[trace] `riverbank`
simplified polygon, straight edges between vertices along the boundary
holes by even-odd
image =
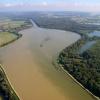
[[[0,94],[4,100],[7,99],[15,100],[19,100],[18,94],[17,96],[16,93],[14,89],[13,88],[13,87],[10,82],[6,75],[6,74],[3,68],[4,68],[3,65],[0,64]],[[2,41],[1,45],[0,43],[0,48],[12,43],[20,38],[21,38],[22,35],[20,34],[16,34],[12,33],[2,32],[1,34],[0,32],[0,36],[2,33],[2,36],[0,37]],[[7,39],[4,41],[3,43],[3,39]],[[10,34],[11,36],[12,37],[9,36]]]
[[[17,37],[14,39],[10,40],[5,43],[2,43],[0,46],[1,47],[3,47],[17,40],[23,36],[21,34],[17,34]],[[14,33],[9,33],[12,34]]]
[[[8,76],[7,78],[6,73],[3,68],[4,68],[3,65],[0,64],[0,95],[1,95],[3,100],[7,99],[14,100],[20,100],[18,96],[17,94],[16,96],[17,93],[14,89],[10,82]],[[1,76],[2,76],[2,77],[1,78]],[[2,88],[1,89],[1,87],[2,87]]]
[[[56,64],[53,63],[56,67],[58,70],[60,66],[61,70],[71,77],[76,83],[86,91],[96,100],[100,100],[99,97],[96,96],[87,89],[79,82],[66,70],[65,71],[64,67],[56,62],[55,61]]]
[[[4,100],[6,99],[9,100],[7,99],[12,100],[20,100],[18,95],[14,88],[13,87],[8,77],[7,76],[6,72],[4,71],[4,67],[1,63],[0,65],[0,92],[1,98]],[[13,25],[11,24],[13,28],[9,27],[12,28],[8,30],[6,29],[2,29],[4,30],[0,32],[0,48],[3,48],[19,39],[20,38],[22,37],[22,34],[19,34],[19,31],[32,27],[31,26],[30,24],[29,26],[25,24],[26,25],[24,25],[20,28],[21,27],[16,28],[18,25],[19,27],[19,23],[17,26],[13,27]],[[17,24],[17,21],[16,22]]]
[[[67,71],[62,67],[64,66],[60,66],[64,72],[70,76],[73,80],[85,90],[96,100],[100,100],[99,97],[96,96],[87,89],[79,82],[70,74],[69,75],[68,71]]]
[[[100,98],[96,96],[92,93],[94,91],[90,92],[92,91],[89,91],[89,89],[85,87],[86,85],[83,86],[82,83],[79,82],[83,82],[78,79],[81,77],[81,73],[78,73],[82,71],[79,69],[78,68],[82,67],[83,64],[84,66],[83,67],[83,69],[85,65],[86,67],[86,65],[81,63],[85,61],[82,60],[82,55],[81,57],[77,51],[78,50],[79,52],[78,48],[79,50],[81,46],[80,45],[80,44],[84,44],[84,43],[78,40],[77,42],[68,47],[67,47],[59,53],[59,56],[57,57],[57,61],[59,68],[60,66],[62,70],[63,69],[65,73],[69,75],[69,77],[70,75],[72,79],[77,83],[85,90],[97,100],[100,100]],[[79,76],[76,76],[77,75]]]
[[[57,54],[56,55],[56,56],[53,60],[52,64],[55,66],[56,70],[58,70],[62,71],[72,78],[75,82],[87,92],[90,94],[88,95],[90,95],[96,100],[100,100],[100,98],[96,96],[86,88],[79,82],[65,69],[64,69],[63,65],[59,64],[58,62],[59,54],[61,53]],[[78,41],[79,41],[79,40],[78,39]],[[73,44],[74,44],[74,43],[73,42]],[[71,43],[71,45],[72,45],[72,44]]]

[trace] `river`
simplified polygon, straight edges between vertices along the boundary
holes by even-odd
[[[0,48],[0,62],[4,65],[4,69],[11,84],[16,92],[20,98],[20,100],[94,100],[86,91],[75,82],[74,82],[72,78],[61,70],[57,70],[53,64],[52,63],[57,54],[63,49],[76,41],[81,37],[78,34],[66,31],[51,29],[39,28],[33,21],[33,27],[22,31],[20,33],[23,35],[22,38],[21,38],[14,42],[2,48]]]
[[[78,52],[81,54],[85,51],[91,48],[96,42],[96,40],[91,40],[93,41],[88,41],[88,42],[84,44]],[[95,31],[90,33],[89,32],[88,37],[92,37],[97,36],[95,37],[100,37],[100,31]]]

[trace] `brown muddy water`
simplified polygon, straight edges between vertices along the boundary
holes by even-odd
[[[57,54],[63,49],[76,41],[81,37],[77,34],[70,32],[52,29],[46,29],[35,26],[35,27],[21,31],[20,33],[23,34],[22,38],[16,41],[11,44],[7,45],[6,47],[0,48],[0,62],[4,65],[4,69],[9,79],[9,80],[13,87],[16,92],[20,98],[20,100],[95,100],[89,94],[76,83],[66,74],[61,70],[57,70],[53,64],[52,63]]]

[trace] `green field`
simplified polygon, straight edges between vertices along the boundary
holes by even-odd
[[[13,41],[19,37],[15,34],[8,32],[0,32],[0,46],[2,46],[9,43],[9,42]]]
[[[12,29],[10,28],[16,28],[20,27],[25,24],[25,21],[14,21],[9,19],[7,20],[1,21],[0,19],[0,27],[2,27],[2,29],[10,29],[8,28]]]

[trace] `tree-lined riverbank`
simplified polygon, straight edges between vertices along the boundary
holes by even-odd
[[[86,43],[86,39],[82,39],[80,40],[68,47],[63,50],[59,55],[58,59],[58,63],[66,70],[79,82],[87,89],[93,93],[92,96],[93,94],[95,95],[99,97],[100,97],[100,91],[99,82],[100,84],[99,75],[100,77],[99,68],[100,70],[99,63],[99,54],[98,56],[100,49],[99,51],[100,47],[98,42],[94,44],[94,46],[92,47],[80,54],[79,51],[81,49],[82,45],[84,45]]]

